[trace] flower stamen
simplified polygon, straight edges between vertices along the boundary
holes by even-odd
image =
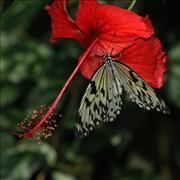
[[[49,109],[49,107],[44,105],[42,105],[39,111],[35,110],[33,110],[31,115],[27,115],[27,116],[23,121],[18,124],[19,129],[21,129],[21,133],[15,132],[12,133],[20,138],[23,138],[32,137],[36,139],[38,143],[41,143],[42,139],[46,139],[48,137],[52,135],[52,131],[57,127],[56,121],[57,113],[51,113],[51,114],[43,124],[43,125],[38,128],[36,132],[33,133],[32,130],[35,126],[36,127],[39,122],[44,115]],[[21,140],[17,142],[18,145],[21,141]]]

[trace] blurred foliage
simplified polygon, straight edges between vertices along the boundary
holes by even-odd
[[[148,112],[140,109],[135,105],[127,100],[124,104],[120,119],[112,123],[105,124],[99,127],[88,137],[80,140],[75,138],[74,133],[74,123],[78,106],[84,90],[88,82],[78,73],[66,91],[61,101],[57,111],[63,115],[62,122],[58,122],[58,127],[53,136],[41,145],[35,144],[30,140],[28,140],[19,145],[14,144],[18,140],[10,134],[16,127],[17,122],[21,121],[25,115],[33,109],[39,108],[41,104],[48,104],[52,103],[58,92],[77,63],[78,58],[82,51],[79,45],[72,40],[62,39],[55,44],[50,44],[48,40],[50,36],[50,19],[48,15],[44,10],[44,5],[52,1],[43,1],[1,0],[0,4],[4,7],[1,16],[1,120],[0,126],[1,130],[1,179],[24,180],[30,179],[45,180],[89,180],[94,179],[111,180],[176,180],[180,179],[180,135],[179,131],[180,127],[179,117],[180,103],[180,35],[179,16],[175,15],[179,10],[175,2],[165,1],[142,1],[135,6],[134,11],[143,16],[149,14],[158,35],[168,56],[167,70],[166,77],[167,81],[159,93],[164,98],[171,110],[171,115],[165,116],[154,111]],[[127,8],[130,1],[114,1],[107,1],[120,7]],[[74,14],[77,4],[74,0],[68,9]]]

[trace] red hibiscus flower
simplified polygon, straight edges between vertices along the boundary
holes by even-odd
[[[37,124],[29,131],[25,132],[25,134],[21,134],[21,137],[26,138],[33,135],[43,124],[49,118],[70,81],[78,70],[79,69],[85,78],[90,78],[96,70],[102,63],[99,57],[104,55],[104,52],[111,52],[111,55],[117,57],[120,55],[119,61],[125,64],[138,74],[148,83],[153,87],[160,88],[163,83],[163,75],[165,68],[166,57],[162,51],[161,45],[158,39],[153,37],[154,33],[154,30],[148,17],[142,17],[130,11],[112,5],[102,4],[95,1],[97,0],[79,0],[79,4],[75,20],[70,17],[66,9],[66,0],[56,0],[50,5],[46,5],[45,8],[48,12],[51,18],[52,24],[52,32],[50,41],[54,43],[59,38],[72,38],[80,43],[84,50],[79,59],[79,63],[63,87],[54,103]]]
[[[101,56],[106,51],[111,51],[114,46],[114,42],[112,39],[114,33],[116,34],[115,47],[112,56],[114,56],[122,52],[123,57],[119,60],[135,71],[147,82],[153,87],[160,88],[163,83],[163,73],[165,69],[164,63],[167,61],[162,50],[161,45],[158,39],[152,37],[154,33],[151,23],[148,17],[143,18],[130,11],[122,9],[118,7],[99,3],[94,0],[87,0],[89,1],[80,0],[78,9],[76,15],[76,20],[73,20],[68,14],[66,8],[66,0],[55,0],[51,6],[47,5],[45,8],[51,16],[52,22],[52,29],[51,42],[55,42],[57,38],[72,38],[78,41],[86,51],[93,42],[97,40],[87,56],[85,58],[80,68],[81,72],[86,78],[91,78],[96,69],[103,63],[95,55]],[[79,58],[81,60],[84,55]]]

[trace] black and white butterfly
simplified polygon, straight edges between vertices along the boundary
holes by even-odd
[[[110,122],[116,119],[118,114],[120,114],[122,103],[121,95],[122,97],[122,91],[125,90],[127,94],[133,102],[135,102],[138,106],[147,110],[155,109],[164,113],[169,113],[168,108],[162,99],[156,95],[155,91],[136,73],[128,67],[112,58],[110,54],[105,53],[103,59],[104,63],[94,74],[89,84],[81,101],[80,106],[78,112],[78,117],[75,123],[77,134],[80,137],[86,136],[91,131],[95,128],[94,127],[103,122]]]

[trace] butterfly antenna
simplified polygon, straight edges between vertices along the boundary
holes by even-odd
[[[110,55],[112,55],[113,52],[115,48],[116,50],[116,32],[114,32],[112,39],[112,41],[114,44],[111,51]]]
[[[110,48],[111,44],[112,41],[114,44],[111,50],[110,55],[111,56],[114,50],[115,48],[116,50],[116,32],[114,32],[112,39],[110,42],[108,47],[106,51],[105,49],[103,50],[104,52],[102,53],[107,54],[108,54],[107,50]]]

